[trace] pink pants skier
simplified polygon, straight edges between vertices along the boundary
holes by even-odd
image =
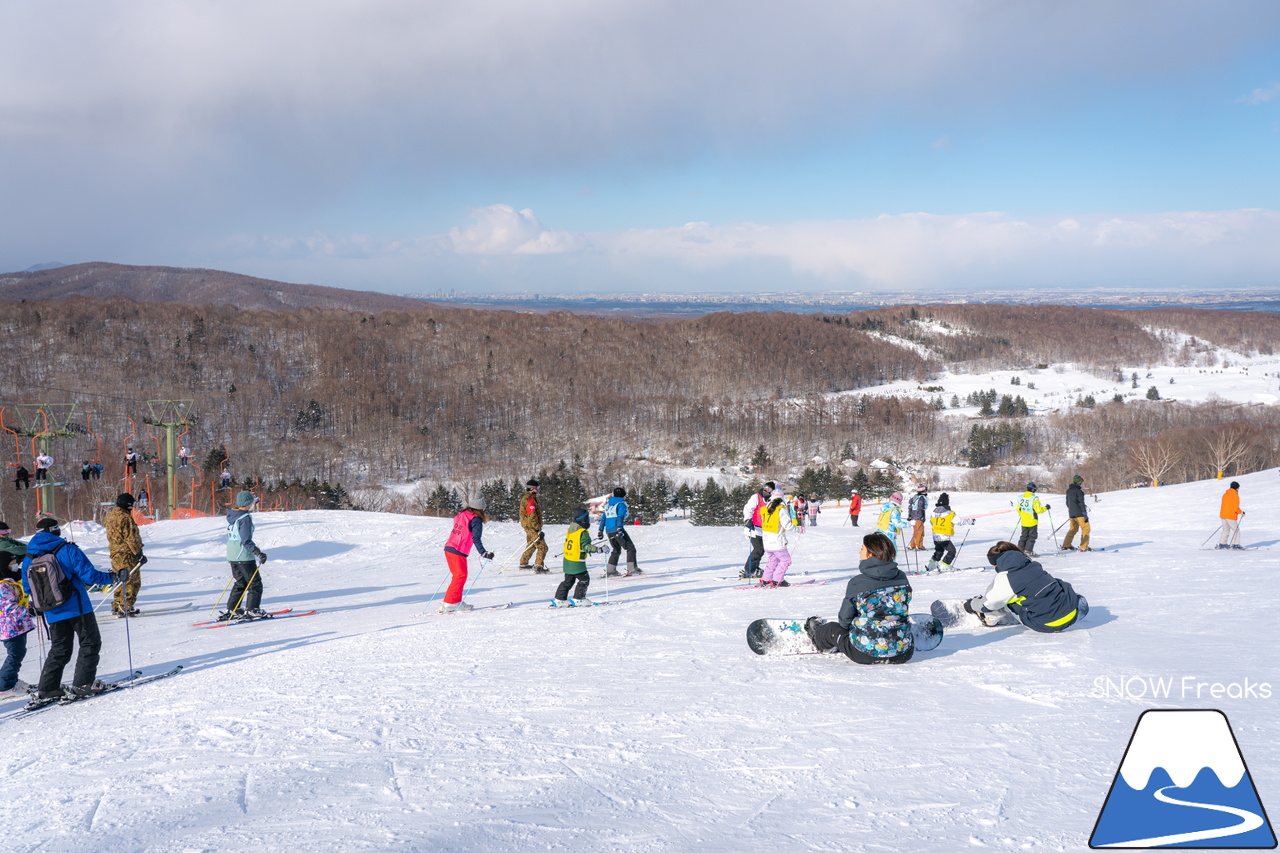
[[[791,556],[789,550],[784,549],[775,551],[766,551],[767,561],[762,577],[762,583],[777,583],[782,581],[791,563]]]

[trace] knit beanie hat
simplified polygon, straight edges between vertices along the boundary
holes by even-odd
[[[236,495],[235,506],[239,508],[251,506],[254,502],[254,495],[249,490],[242,490]]]
[[[937,500],[937,506],[949,507],[949,495],[946,493],[941,493]]]
[[[128,511],[136,502],[134,496],[128,493],[120,493],[116,499],[115,504],[117,507]]]
[[[1238,481],[1232,481],[1230,484],[1230,488],[1233,489],[1239,489],[1239,485]]]
[[[900,504],[903,497],[901,492],[895,492],[890,496],[890,501],[894,503]]]

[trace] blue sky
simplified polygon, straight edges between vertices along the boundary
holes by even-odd
[[[119,2],[106,6],[56,1],[0,7],[0,28],[18,35],[0,62],[0,269],[92,260],[221,268],[285,280],[403,292],[458,288],[491,291],[947,290],[1117,286],[1215,289],[1280,286],[1280,4],[1265,2],[838,2],[514,2]]]

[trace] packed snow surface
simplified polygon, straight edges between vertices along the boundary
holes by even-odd
[[[499,555],[468,595],[477,607],[511,602],[515,607],[418,619],[445,575],[441,547],[449,520],[363,513],[318,511],[259,515],[257,540],[271,558],[263,569],[267,607],[319,608],[317,615],[208,630],[191,626],[212,610],[229,576],[219,519],[163,522],[144,528],[143,610],[195,602],[195,611],[121,621],[105,618],[101,677],[118,678],[132,666],[152,674],[182,663],[178,677],[0,724],[5,849],[15,851],[464,851],[534,849],[597,851],[1083,850],[1141,711],[1150,708],[1218,708],[1227,713],[1263,803],[1280,810],[1280,672],[1274,638],[1280,484],[1275,470],[1241,477],[1246,551],[1211,551],[1223,483],[1208,482],[1104,494],[1091,504],[1094,542],[1109,550],[1044,558],[1046,569],[1071,581],[1092,603],[1088,620],[1062,635],[1038,635],[1022,628],[952,629],[940,647],[900,667],[861,667],[836,654],[758,658],[746,648],[745,625],[759,617],[835,616],[869,513],[855,531],[833,510],[799,535],[791,579],[832,581],[785,590],[735,589],[747,546],[739,528],[696,528],[681,520],[633,529],[645,575],[604,585],[593,557],[591,597],[612,606],[563,611],[546,608],[560,576],[497,572],[525,538],[514,523],[487,525],[484,542]],[[985,590],[984,552],[1014,528],[1009,494],[952,494],[958,513],[978,516],[956,564],[973,570],[914,578],[913,611],[926,612],[933,598],[964,598]],[[90,529],[77,536],[97,565],[107,564],[102,533]],[[36,680],[41,650],[33,638],[22,678]],[[1044,495],[1057,522],[1065,521],[1061,496]],[[549,527],[553,555],[564,528]],[[1053,548],[1047,523],[1039,547]]]

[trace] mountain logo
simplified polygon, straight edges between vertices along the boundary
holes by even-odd
[[[1092,849],[1188,847],[1193,848],[1275,849],[1277,842],[1226,715],[1216,710],[1146,710],[1139,718],[1088,844]]]

